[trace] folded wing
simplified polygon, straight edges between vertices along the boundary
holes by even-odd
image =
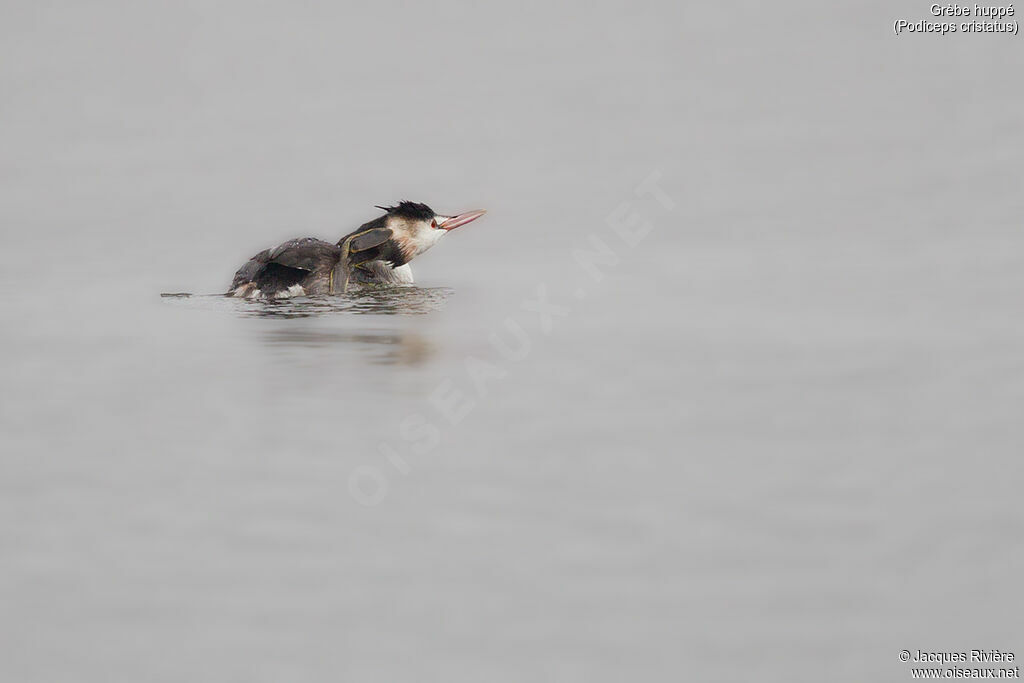
[[[341,249],[336,245],[313,238],[302,238],[288,241],[272,249],[264,250],[253,257],[235,273],[230,293],[235,296],[254,296],[275,297],[286,296],[297,291],[293,288],[297,285],[307,294],[322,293],[318,290],[328,287],[333,270],[340,260]]]

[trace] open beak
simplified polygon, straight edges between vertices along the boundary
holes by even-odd
[[[487,212],[484,210],[477,210],[459,214],[451,217],[445,217],[437,223],[439,228],[449,231],[461,226],[469,223],[483,216]]]

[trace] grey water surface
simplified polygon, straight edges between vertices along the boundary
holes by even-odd
[[[116,2],[0,2],[0,408],[0,680],[20,683],[78,681],[905,681],[911,677],[898,652],[1000,649],[1024,658],[1024,503],[1024,371],[1021,39],[1004,35],[893,35],[896,18],[928,19],[928,3],[454,3]],[[490,210],[413,262],[417,287],[266,304],[221,298],[235,269],[256,252],[294,236],[336,239],[379,214],[372,206],[409,198],[444,212]]]

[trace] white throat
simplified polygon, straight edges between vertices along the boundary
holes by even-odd
[[[447,232],[442,229],[435,229],[431,228],[426,230],[421,230],[412,235],[410,242],[413,246],[415,255],[421,254],[436,244]]]
[[[433,246],[446,234],[445,230],[431,227],[429,223],[404,220],[392,227],[409,260],[425,252]]]

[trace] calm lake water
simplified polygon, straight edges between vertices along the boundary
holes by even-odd
[[[0,679],[19,682],[90,681],[904,681],[911,676],[899,650],[1024,649],[1024,508],[1021,504],[1024,378],[1021,92],[1022,42],[1009,36],[893,36],[892,20],[927,18],[927,5],[739,4],[729,7],[615,3],[507,6],[327,6],[107,2],[96,5],[7,3],[0,11],[0,223],[3,227],[0,502]],[[220,298],[237,266],[261,249],[295,236],[339,237],[403,197],[444,211],[490,210],[413,262],[417,288],[264,304]]]

